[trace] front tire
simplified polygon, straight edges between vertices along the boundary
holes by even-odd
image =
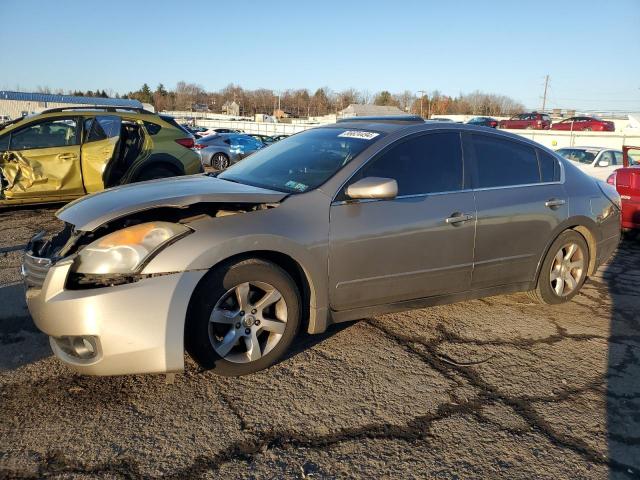
[[[299,331],[301,312],[300,294],[294,281],[285,271],[273,263],[258,259],[248,259],[237,263],[223,265],[210,271],[197,288],[189,309],[185,333],[185,345],[188,352],[201,367],[224,376],[238,376],[253,373],[269,367],[282,357]]]
[[[581,289],[586,279],[589,262],[589,249],[583,236],[572,230],[567,230],[558,236],[551,246],[542,264],[536,287],[530,294],[533,299],[540,303],[551,304],[559,304],[571,300]]]

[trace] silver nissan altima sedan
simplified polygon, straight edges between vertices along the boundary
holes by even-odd
[[[154,181],[113,188],[68,204],[56,214],[67,226],[53,237],[38,235],[29,242],[23,266],[28,306],[37,326],[49,336],[53,351],[64,362],[83,373],[101,375],[181,371],[185,350],[203,367],[228,376],[248,374],[269,367],[287,351],[299,330],[322,333],[330,324],[385,313],[510,292],[529,291],[534,299],[549,304],[563,303],[577,294],[585,281],[614,251],[620,238],[620,200],[615,188],[589,177],[550,149],[513,134],[468,125],[429,122],[411,116],[353,119],[299,133],[254,154],[220,173]]]

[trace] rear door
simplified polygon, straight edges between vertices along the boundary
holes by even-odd
[[[117,154],[119,150],[121,138],[121,118],[116,115],[99,115],[84,119],[83,130],[83,141],[81,153],[83,175],[85,188],[88,193],[92,193],[104,189],[104,173],[109,163]]]
[[[568,202],[561,179],[561,166],[555,157],[526,143],[501,137],[479,134],[465,134],[465,156],[469,153],[477,210],[477,225],[472,288],[479,289],[533,281],[537,265],[556,227],[568,217]]]
[[[10,133],[8,149],[0,156],[0,168],[6,183],[3,193],[6,199],[23,199],[46,197],[58,197],[65,198],[84,194],[80,161],[80,130],[77,117],[57,117],[34,122]]]
[[[421,134],[397,142],[368,162],[340,191],[330,209],[330,239],[329,270],[331,306],[335,311],[397,302],[418,298],[465,291],[470,287],[475,226],[475,206],[472,192],[464,187],[463,176],[464,172],[459,132]],[[395,199],[379,200],[348,200],[344,193],[348,185],[366,177],[394,178],[398,183],[399,192]]]

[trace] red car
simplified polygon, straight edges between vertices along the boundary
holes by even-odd
[[[524,113],[515,115],[507,120],[501,120],[498,124],[498,128],[505,129],[531,129],[546,130],[551,127],[551,119],[549,115],[543,113],[534,112],[530,113]]]
[[[596,117],[571,117],[555,123],[551,126],[551,130],[582,131],[607,131],[611,132],[615,131],[615,125],[613,122],[600,119]]]
[[[622,226],[623,230],[640,229],[640,160],[634,160],[629,154],[629,150],[637,150],[640,155],[640,147],[633,147],[623,146],[623,161],[624,167],[618,169],[608,177],[607,182],[615,186],[621,198],[622,206]]]

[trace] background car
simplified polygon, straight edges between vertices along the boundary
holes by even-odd
[[[484,126],[492,128],[497,128],[498,124],[498,120],[491,117],[479,116],[477,117],[473,117],[465,123],[472,125]]]
[[[504,120],[500,120],[498,124],[498,128],[505,129],[532,129],[545,130],[550,128],[552,123],[549,115],[547,114],[535,112],[523,113],[512,116],[510,119]]]
[[[623,167],[616,170],[608,177],[607,182],[615,187],[620,195],[622,204],[622,228],[626,230],[640,230],[640,157],[633,158],[629,153],[635,153],[640,155],[640,147],[625,146],[623,149]]]
[[[272,136],[272,137],[274,141],[275,142],[279,141],[290,136],[291,135],[282,134],[278,134],[280,135],[276,135]]]
[[[146,110],[105,107],[76,107],[50,109],[36,115],[21,118],[0,127],[0,205],[67,201],[108,187],[140,181],[203,172],[199,157],[194,150],[195,139],[169,116],[155,114]]]
[[[428,119],[429,121],[442,122],[455,122],[452,119],[444,117],[430,117],[432,118]]]
[[[267,135],[257,134],[247,134],[250,136],[266,145],[270,145],[276,141],[273,137]]]
[[[558,149],[557,153],[573,163],[580,169],[589,175],[600,180],[606,181],[613,171],[623,166],[623,152],[619,150],[608,149],[600,147],[570,147]]]
[[[218,134],[210,135],[197,140],[195,144],[195,148],[199,153],[203,166],[207,167],[211,167],[216,170],[223,170],[245,157],[258,150],[265,147],[265,144],[248,135],[233,133],[220,133]]]
[[[244,133],[242,131],[235,129],[228,128],[222,127],[214,127],[210,128],[206,128],[200,131],[197,136],[204,138],[204,137],[216,134]]]
[[[188,131],[191,134],[196,138],[202,136],[203,132],[207,130],[205,127],[194,126],[187,124],[181,124],[181,127]]]
[[[615,126],[614,122],[602,120],[596,117],[571,117],[551,125],[551,130],[582,131],[606,131],[611,132],[615,131]]]

